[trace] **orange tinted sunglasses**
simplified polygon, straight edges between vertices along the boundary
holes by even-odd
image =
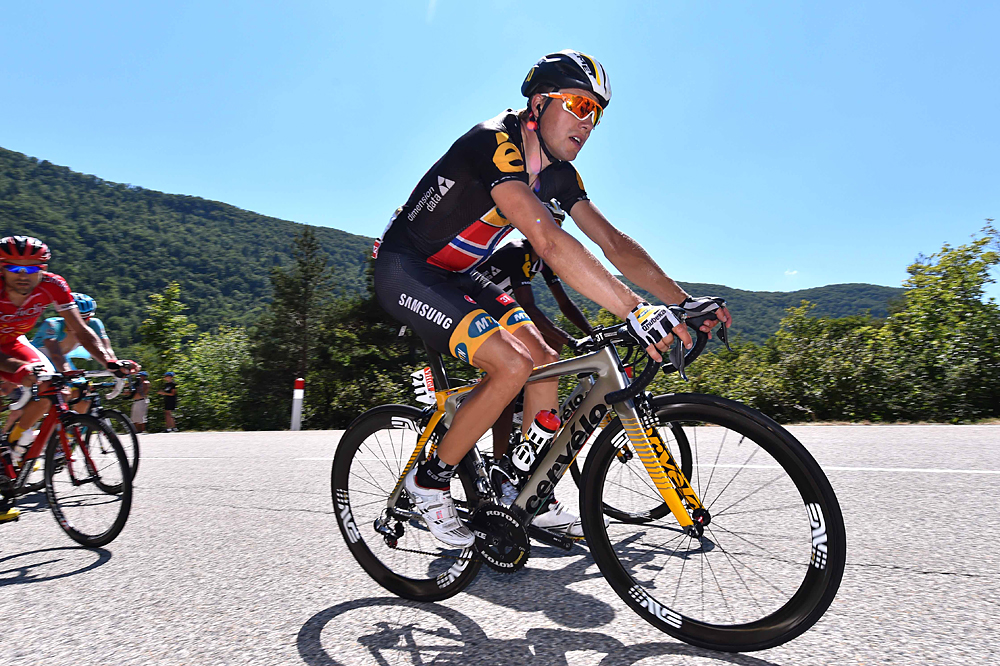
[[[544,97],[562,100],[562,105],[564,109],[579,119],[584,120],[590,117],[594,126],[598,125],[603,114],[603,109],[598,103],[591,99],[581,95],[566,93],[540,93]]]

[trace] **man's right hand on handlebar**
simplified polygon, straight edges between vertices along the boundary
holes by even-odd
[[[655,306],[641,301],[627,316],[626,321],[629,331],[640,343],[646,345],[646,351],[653,360],[659,362],[663,360],[661,353],[667,352],[675,334],[680,338],[687,350],[693,347],[693,341],[684,321],[685,317],[684,310],[676,306]]]
[[[27,387],[31,386],[38,383],[38,375],[45,372],[46,368],[43,364],[37,363],[24,363],[14,374],[15,382]]]
[[[134,374],[140,370],[141,366],[136,362],[129,360],[115,360],[117,361],[112,361],[107,364],[107,369],[113,372],[116,377],[122,378]]]

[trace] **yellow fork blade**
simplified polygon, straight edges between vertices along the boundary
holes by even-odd
[[[636,418],[621,417],[622,423],[632,445],[643,464],[660,495],[682,527],[694,525],[687,509],[695,510],[702,507],[701,502],[654,429],[646,430]]]

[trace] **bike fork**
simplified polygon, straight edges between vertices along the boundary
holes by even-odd
[[[652,418],[633,409],[625,408],[618,411],[619,417],[629,440],[662,498],[684,531],[691,536],[701,537],[710,520],[710,515],[684,475],[668,448],[661,440]]]

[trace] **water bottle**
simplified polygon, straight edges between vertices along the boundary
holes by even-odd
[[[535,461],[537,452],[550,442],[561,423],[559,418],[553,411],[543,410],[538,412],[533,422],[522,440],[511,453],[511,460],[516,469],[523,474],[528,474]]]

